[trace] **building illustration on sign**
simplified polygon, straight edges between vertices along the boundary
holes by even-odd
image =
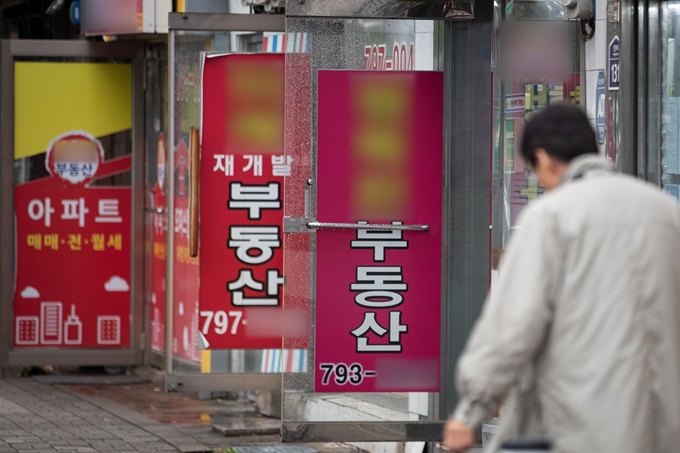
[[[64,343],[69,344],[78,345],[82,343],[82,333],[83,325],[79,318],[76,314],[75,309],[75,305],[71,305],[71,311],[64,325],[65,339]]]
[[[70,304],[70,312],[66,315],[63,302],[57,301],[42,301],[40,305],[40,316],[16,316],[15,321],[15,344],[21,346],[57,346],[66,345],[77,346],[83,343],[83,323],[77,313],[75,304]],[[120,316],[99,315],[97,319],[97,343],[101,345],[120,345]],[[124,279],[114,276],[104,285],[106,290],[110,292],[129,292],[129,285]],[[21,292],[21,299],[37,299],[41,297],[37,289],[31,286],[26,286]]]

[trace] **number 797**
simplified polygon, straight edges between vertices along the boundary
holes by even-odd
[[[221,335],[225,334],[229,329],[230,319],[231,317],[231,325],[230,334],[234,335],[238,333],[238,329],[241,324],[243,313],[242,311],[201,311],[200,316],[205,319],[202,328],[202,333],[208,335],[212,327],[216,334]],[[242,324],[246,324],[244,320]]]

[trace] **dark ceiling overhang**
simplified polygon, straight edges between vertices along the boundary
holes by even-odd
[[[0,10],[1,10],[27,3],[30,1],[28,0],[0,0]]]
[[[287,2],[286,14],[290,16],[305,16],[326,17],[381,18],[439,19],[472,18],[474,1],[470,0],[341,0],[303,0],[305,1]],[[480,1],[493,1],[491,0],[476,0]]]

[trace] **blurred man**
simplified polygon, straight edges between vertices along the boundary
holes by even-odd
[[[496,413],[501,402],[506,403],[501,425],[489,451],[495,452],[503,440],[519,438],[544,438],[552,441],[554,453],[677,453],[680,449],[680,210],[673,200],[648,184],[614,172],[609,163],[599,156],[595,135],[585,115],[576,107],[560,105],[548,107],[526,124],[522,145],[523,155],[548,193],[524,210],[501,269],[500,280],[488,300],[457,366],[460,402],[444,431],[444,445],[454,451],[470,448],[483,421]]]

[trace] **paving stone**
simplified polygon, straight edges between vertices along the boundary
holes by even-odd
[[[106,399],[91,395],[100,393],[77,392],[66,387],[57,387],[40,383],[30,378],[0,380],[0,453],[163,453],[172,452],[189,453],[222,451],[230,446],[263,443],[274,445],[280,443],[279,436],[268,436],[227,438],[213,431],[210,423],[183,425],[184,420],[175,424],[150,418],[149,412],[142,414],[117,403],[118,397]],[[322,453],[348,453],[350,448],[317,450]],[[253,452],[241,451],[237,453],[311,453],[313,452],[273,451]],[[164,395],[154,393],[162,405]],[[113,386],[103,386],[111,392],[117,391]],[[137,401],[128,407],[140,407]],[[156,392],[150,385],[149,392]]]
[[[175,447],[143,429],[75,396],[49,385],[42,384],[32,379],[17,379],[11,378],[0,382],[0,453],[59,453],[138,452],[142,449],[149,451],[176,451]]]

